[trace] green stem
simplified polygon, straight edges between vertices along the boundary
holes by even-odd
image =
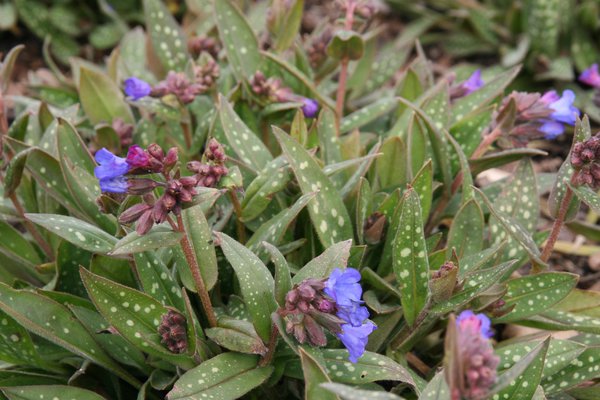
[[[245,244],[246,240],[246,236],[245,227],[241,219],[242,215],[242,210],[241,205],[235,192],[235,189],[231,189],[228,191],[228,195],[232,203],[236,217],[236,227],[238,239],[239,243]]]

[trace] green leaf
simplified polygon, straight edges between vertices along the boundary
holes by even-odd
[[[312,260],[299,270],[292,279],[292,284],[298,284],[304,280],[310,278],[320,279],[328,277],[335,268],[345,268],[349,259],[352,240],[348,240],[333,245],[328,248],[320,255]]]
[[[293,43],[295,38],[298,34],[301,25],[304,7],[304,0],[295,0],[288,11],[287,8],[283,17],[286,19],[280,25],[276,35],[274,46],[277,51],[281,52],[289,48]]]
[[[367,400],[371,399],[386,400],[402,400],[402,398],[394,394],[383,391],[360,390],[355,387],[330,382],[328,383],[322,383],[320,386],[337,395],[342,400]]]
[[[220,317],[218,323],[218,327],[206,329],[206,335],[212,340],[220,346],[230,350],[247,354],[265,355],[267,351],[266,347],[250,322],[240,320],[227,317]]]
[[[335,115],[333,111],[327,108],[323,108],[319,115],[317,122],[317,132],[319,139],[319,146],[321,157],[324,161],[326,165],[337,163],[342,161],[341,147],[335,131]]]
[[[299,352],[303,373],[305,384],[305,399],[313,399],[334,400],[338,399],[336,395],[321,387],[321,383],[328,383],[332,381],[326,373],[322,358],[318,350],[308,350],[302,347],[299,347]]]
[[[349,30],[338,30],[334,35],[327,47],[327,54],[331,57],[337,60],[341,60],[345,59],[352,60],[357,60],[362,57],[364,50],[364,42],[361,36],[356,32]]]
[[[341,133],[346,133],[359,128],[383,116],[397,107],[397,99],[393,98],[382,98],[348,115],[342,119],[340,127]]]
[[[549,338],[532,350],[531,353],[527,354],[519,361],[514,365],[505,374],[508,376],[500,375],[499,379],[500,385],[506,382],[506,387],[497,393],[499,398],[511,400],[530,400],[537,388],[541,380],[544,367],[545,360],[548,350],[550,340]],[[521,369],[521,363],[527,365],[522,371],[514,375],[512,369]]]
[[[396,188],[404,185],[407,181],[407,151],[406,146],[402,139],[398,136],[391,136],[384,141],[381,147],[382,156],[375,161],[375,170],[380,189],[385,189]]]
[[[220,110],[219,112],[222,124],[223,130],[231,147],[241,159],[243,161],[258,170],[263,170],[273,158],[269,151],[263,143],[247,126],[236,113],[224,97],[220,95]],[[218,1],[217,3],[227,3],[227,1]]]
[[[439,371],[427,385],[417,400],[451,400],[450,390],[446,382],[444,375],[444,371]]]
[[[505,213],[495,209],[483,192],[475,188],[476,193],[481,197],[492,215],[498,220],[504,231],[523,247],[531,259],[540,265],[545,265],[547,264],[540,259],[540,253],[538,248],[530,233],[518,222],[513,218]]]
[[[258,217],[270,204],[274,195],[284,189],[291,179],[291,175],[289,171],[287,160],[285,157],[277,157],[271,161],[259,172],[257,176],[246,189],[244,198],[241,204],[242,210],[242,221],[249,221]]]
[[[579,356],[586,348],[584,345],[569,340],[551,339],[545,359],[542,377],[544,378],[553,376],[559,371],[570,364],[572,360]],[[508,369],[532,351],[540,341],[529,341],[522,343],[515,343],[500,347],[496,349],[496,353],[500,360],[498,369],[503,370]]]
[[[67,216],[52,214],[30,214],[25,214],[26,218],[36,224],[41,226],[51,232],[85,250],[95,253],[106,254],[110,252],[117,243],[117,239],[97,227],[79,219]]]
[[[163,2],[159,0],[144,0],[143,5],[147,31],[148,31],[153,49],[165,70],[184,71],[189,60],[186,39],[177,23]]]
[[[92,124],[97,124],[103,122],[112,123],[113,120],[120,118],[125,122],[130,123],[134,122],[133,115],[129,106],[125,101],[122,93],[116,84],[106,75],[95,70],[81,66],[79,69],[79,79],[78,83],[79,95],[82,107]]]
[[[6,170],[4,179],[4,197],[7,198],[15,194],[16,189],[17,189],[21,182],[22,175],[26,165],[28,155],[35,149],[31,148],[28,148],[17,153],[10,161]]]
[[[352,363],[348,361],[348,352],[344,349],[322,349],[321,352],[326,370],[336,382],[352,384],[364,384],[377,381],[400,381],[414,386],[413,380],[407,369],[390,358],[383,355],[367,351],[358,359],[357,363]]]
[[[573,274],[567,273],[550,272],[531,275],[513,279],[507,282],[508,290],[503,299],[506,303],[506,307],[514,306],[515,308],[508,314],[499,318],[495,319],[495,322],[501,323],[517,321],[549,309],[555,304],[567,296],[570,291],[574,288],[578,280],[578,276]]]
[[[498,196],[494,202],[494,208],[498,210],[516,221],[531,234],[535,232],[536,225],[538,221],[540,209],[537,190],[537,182],[533,168],[533,165],[530,159],[523,159],[519,164],[510,183],[506,184],[502,193]],[[496,243],[507,239],[507,248],[506,250],[508,258],[520,258],[521,246],[515,242],[512,236],[508,236],[499,220],[491,216],[489,222],[489,227]]]
[[[12,80],[11,77],[15,63],[20,53],[25,49],[25,45],[21,44],[14,47],[9,51],[3,59],[0,65],[0,89],[2,92],[6,92],[8,85]],[[16,9],[19,9],[18,4]],[[5,12],[7,10],[2,10]]]
[[[512,149],[497,152],[475,159],[469,160],[470,169],[474,175],[476,175],[483,171],[510,163],[527,157],[546,156],[547,152],[538,149],[522,148]]]
[[[600,368],[598,362],[600,355],[600,347],[590,347],[583,352],[567,366],[558,372],[551,376],[546,377],[542,383],[543,388],[548,395],[562,392],[581,383],[595,379],[600,376]]]
[[[195,256],[203,279],[207,290],[212,289],[217,282],[218,274],[218,268],[216,254],[214,246],[212,242],[212,234],[211,229],[202,210],[202,206],[193,206],[182,211],[182,217],[187,234],[191,245],[194,250]]]
[[[92,391],[70,386],[58,385],[36,385],[32,386],[20,386],[6,387],[1,389],[3,393],[7,396],[9,400],[37,400],[45,398],[46,395],[48,399],[56,400],[71,400],[75,399],[80,400],[104,400],[105,398]]]
[[[552,309],[544,312],[538,315],[532,316],[525,320],[518,322],[522,325],[537,327],[548,330],[574,330],[591,333],[600,334],[600,318],[591,317],[581,314],[559,311]]]
[[[280,244],[284,236],[288,231],[290,226],[307,204],[315,197],[316,193],[309,193],[300,197],[291,207],[284,210],[279,213],[260,226],[245,245],[263,260],[267,259],[267,253],[261,246],[262,243],[266,242],[276,246]]]
[[[3,253],[12,258],[22,259],[25,263],[33,265],[42,263],[40,257],[35,248],[23,235],[20,231],[16,229],[10,224],[0,220],[0,236],[2,239],[0,242],[0,253]]]
[[[273,127],[273,131],[294,173],[304,195],[312,192],[319,191],[308,209],[314,227],[323,246],[327,247],[341,240],[353,238],[352,228],[349,215],[340,195],[333,184],[327,177],[316,162],[304,148],[277,127]]]
[[[277,302],[282,308],[285,304],[285,297],[292,288],[291,274],[290,271],[289,266],[285,258],[277,248],[271,244],[266,242],[262,242],[262,245],[269,254],[275,268],[275,277],[274,282],[275,286],[274,293]]]
[[[12,318],[3,312],[0,312],[0,359],[4,362],[19,365],[30,365],[44,367],[44,363],[40,357],[28,332]]]
[[[213,3],[215,16],[220,38],[223,43],[227,58],[238,81],[249,80],[256,72],[260,70],[261,60],[259,45],[256,37],[250,26],[241,11],[228,0],[214,0]]]
[[[274,291],[274,280],[267,268],[258,257],[247,248],[224,233],[215,233],[225,256],[237,275],[241,291],[256,330],[260,337],[267,343],[271,333],[271,313],[277,308],[277,304],[273,295]]]
[[[423,225],[427,222],[432,203],[433,191],[433,165],[430,158],[419,170],[411,183],[411,185],[419,196],[422,213]]]
[[[26,291],[15,290],[4,284],[0,284],[0,309],[11,317],[28,330],[56,344],[117,374],[128,382],[136,386],[140,383],[112,360],[94,340],[84,327],[70,312],[66,307],[42,295]]]
[[[600,213],[600,197],[595,191],[590,188],[586,186],[581,186],[577,187],[570,183],[567,183],[569,187],[578,198],[586,204],[592,211],[596,213]]]
[[[452,107],[452,125],[453,125],[467,116],[485,107],[497,97],[501,95],[505,88],[510,84],[520,71],[520,66],[516,66],[499,75],[491,81],[486,83],[482,88],[466,96],[456,100]]]
[[[472,255],[482,250],[484,234],[484,217],[480,206],[475,200],[471,199],[460,208],[452,222],[448,235],[448,239],[446,257],[449,258],[452,254],[453,248],[460,260],[465,256]]]
[[[162,226],[155,226],[147,233],[143,235],[139,235],[136,231],[132,231],[115,243],[114,248],[110,251],[109,255],[118,255],[129,254],[151,250],[164,247],[169,247],[178,244],[181,240],[183,236],[183,233],[175,231],[170,226]]]
[[[405,318],[411,327],[427,303],[430,296],[429,279],[429,267],[425,242],[419,198],[413,188],[409,188],[404,195],[399,227],[393,245],[393,268],[402,296],[401,300]]]
[[[236,400],[251,390],[261,385],[273,372],[273,367],[256,368],[258,356],[227,352],[219,355],[186,372],[175,384],[173,388],[167,395],[167,400],[200,400],[211,398],[222,400]]]
[[[139,349],[149,354],[169,361],[184,368],[190,368],[195,364],[189,355],[183,354],[176,354],[171,352],[162,344],[158,329],[163,316],[170,310],[157,300],[139,291],[116,283],[92,273],[82,268],[80,272],[89,296],[100,313],[117,332]],[[196,349],[187,349],[192,352]]]
[[[158,256],[151,252],[134,252],[135,268],[136,272],[142,287],[145,292],[166,305],[175,307],[182,312],[184,305],[181,289],[164,263]]]

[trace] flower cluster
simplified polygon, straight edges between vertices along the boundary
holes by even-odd
[[[465,310],[456,318],[456,355],[458,359],[454,361],[460,365],[461,376],[454,377],[460,382],[449,382],[452,391],[451,396],[452,400],[482,400],[486,398],[490,389],[496,380],[496,369],[500,359],[495,354],[490,339],[493,335],[489,318],[483,314],[475,314],[469,310]]]
[[[130,77],[124,81],[124,90],[126,95],[130,98],[135,101],[148,96],[160,98],[167,96],[173,96],[182,104],[188,104],[194,101],[196,96],[208,92],[215,83],[221,73],[218,65],[211,57],[202,65],[194,67],[194,77],[192,81],[185,73],[170,71],[165,79],[157,84],[153,87],[147,82],[136,77]]]
[[[362,295],[362,288],[359,282],[361,278],[360,272],[356,269],[350,268],[343,270],[336,268],[331,274],[326,283],[325,293],[335,300],[337,305],[337,316],[344,320],[346,323],[342,325],[342,332],[337,334],[338,337],[349,351],[350,355],[349,360],[355,363],[361,357],[365,350],[368,340],[368,336],[376,329],[376,325],[367,319],[369,315],[367,308],[363,306]]]
[[[186,351],[188,346],[187,342],[186,319],[182,314],[169,309],[168,313],[163,315],[161,322],[158,328],[158,332],[161,338],[161,343],[165,345],[172,353],[180,354]]]
[[[217,59],[219,53],[221,49],[221,46],[217,39],[212,37],[202,36],[197,36],[192,38],[188,42],[188,49],[191,55],[196,58],[204,52],[208,53],[213,59]]]
[[[578,172],[575,178],[575,184],[586,185],[596,190],[600,187],[600,134],[597,134],[589,139],[575,144],[571,153],[571,164]]]
[[[369,313],[362,300],[362,288],[360,284],[360,274],[356,269],[348,268],[344,270],[336,268],[327,280],[308,279],[295,286],[286,296],[285,310],[280,310],[281,315],[286,318],[286,329],[288,333],[292,333],[300,343],[308,342],[316,346],[325,346],[327,341],[323,328],[335,334],[349,351],[349,361],[356,362],[361,357],[365,350],[369,335],[376,329],[375,324],[368,320]]]
[[[537,93],[513,92],[504,99],[499,111],[494,116],[493,129],[502,128],[514,144],[520,146],[526,145],[529,140],[541,137],[548,139],[554,139],[563,133],[566,125],[573,126],[580,112],[573,104],[575,100],[575,94],[570,90],[565,90],[560,96],[553,90],[541,95]],[[511,107],[515,107],[513,120],[507,121],[506,117],[512,113],[507,110]]]
[[[257,71],[250,80],[250,86],[255,95],[267,102],[296,102],[304,104],[301,108],[305,117],[310,118],[314,118],[317,116],[319,109],[319,105],[317,101],[313,99],[294,94],[290,88],[283,86],[282,80],[272,77],[267,79],[263,73],[259,71]]]
[[[136,231],[141,235],[147,233],[154,224],[161,224],[167,220],[169,213],[179,214],[183,205],[192,201],[197,192],[195,188],[199,186],[215,186],[228,171],[224,164],[226,157],[220,144],[215,140],[211,138],[205,156],[211,164],[204,164],[197,162],[193,162],[187,167],[195,175],[182,177],[179,170],[173,171],[179,160],[176,148],[172,148],[165,153],[159,145],[153,144],[144,149],[136,145],[130,146],[126,158],[119,157],[104,148],[98,151],[95,156],[96,160],[99,164],[95,169],[95,174],[98,180],[102,192],[141,195],[143,201],[125,210],[119,217],[120,222],[126,224],[137,222]],[[165,180],[157,181],[155,176],[151,178],[142,178],[138,176],[146,174],[160,174]],[[151,192],[159,187],[164,190],[157,200]]]
[[[477,70],[473,72],[469,78],[459,84],[452,85],[450,88],[450,96],[451,100],[455,100],[462,97],[466,96],[478,90],[484,86],[484,82],[481,77],[481,70],[477,69]]]

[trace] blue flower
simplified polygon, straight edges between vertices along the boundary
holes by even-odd
[[[565,129],[562,123],[551,120],[540,120],[542,125],[537,129],[541,132],[544,133],[544,137],[549,140],[554,140],[563,133]]]
[[[151,85],[145,81],[140,79],[136,77],[130,77],[124,81],[124,90],[127,96],[132,98],[133,100],[137,100],[144,97],[149,96],[152,90]]]
[[[554,91],[555,96],[548,96],[548,99],[555,100],[548,104],[548,106],[553,111],[550,117],[555,121],[571,125],[575,125],[576,119],[580,113],[578,109],[573,105],[575,98],[574,92],[570,90],[565,90],[560,98],[556,99],[558,97]],[[543,99],[552,92],[549,92],[541,98]]]
[[[365,306],[361,306],[363,302],[354,302],[353,300],[352,305],[348,306],[342,306],[338,305],[338,311],[336,314],[337,316],[353,326],[358,327],[362,325],[363,321],[369,318],[369,311]]]
[[[349,352],[349,360],[354,363],[356,363],[360,357],[364,354],[366,346],[368,342],[368,336],[378,327],[372,322],[367,320],[367,322],[357,327],[350,324],[346,324],[342,325],[342,333],[337,334],[337,336],[342,342]]]
[[[308,98],[302,98],[301,102],[305,105],[302,106],[302,110],[305,117],[310,118],[314,118],[316,117],[319,110],[319,104],[316,100]]]
[[[600,74],[598,68],[598,64],[593,64],[587,69],[582,72],[579,77],[579,81],[596,88],[600,88]]]
[[[326,286],[324,290],[326,294],[334,300],[335,300],[338,306],[351,306],[357,302],[361,302],[362,292],[362,288],[359,282],[361,278],[360,272],[357,270],[352,268],[348,268],[344,270],[337,268],[333,270],[325,284]]]
[[[459,314],[459,315],[456,319],[456,323],[458,326],[475,323],[479,325],[479,331],[482,337],[488,339],[492,337],[494,333],[491,328],[491,322],[489,318],[484,314],[475,314],[470,310],[465,310]]]
[[[481,78],[481,70],[477,69],[467,80],[463,82],[461,86],[466,90],[465,96],[478,90],[484,86],[484,82]]]
[[[129,171],[130,167],[125,158],[119,157],[113,154],[105,148],[104,148],[95,153],[95,159],[99,165],[94,169],[94,173],[99,182],[102,192],[121,193],[126,193],[128,186],[127,181],[124,175]]]

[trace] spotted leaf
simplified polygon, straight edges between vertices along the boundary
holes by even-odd
[[[419,400],[451,400],[450,390],[446,382],[444,375],[444,371],[439,371],[427,385],[422,392],[418,399]]]
[[[266,251],[260,246],[263,241],[275,245],[279,245],[290,226],[307,204],[315,197],[316,193],[309,193],[300,197],[291,207],[284,210],[279,213],[260,226],[248,241],[246,245],[249,249],[256,253],[263,261],[267,259],[268,255]]]
[[[117,242],[117,239],[95,226],[73,217],[51,214],[25,214],[26,218],[36,224],[41,226],[60,237],[88,251],[103,254],[110,252]]]
[[[570,273],[543,273],[512,279],[507,282],[508,287],[508,291],[503,299],[506,303],[506,307],[516,306],[510,313],[495,320],[500,323],[515,321],[537,314],[549,308],[567,296],[574,287],[578,280],[578,276]]]
[[[600,347],[590,347],[584,351],[567,366],[553,375],[547,377],[541,382],[546,394],[550,395],[562,392],[581,383],[595,379],[600,376],[600,364],[598,361],[600,358]]]
[[[190,368],[195,364],[189,355],[183,354],[176,354],[171,352],[161,343],[161,339],[158,333],[158,329],[163,317],[169,310],[157,300],[139,291],[116,283],[81,268],[81,276],[90,298],[100,313],[116,331],[131,343],[144,352],[171,362],[184,368]]]
[[[393,98],[384,98],[376,101],[348,115],[342,119],[340,127],[341,133],[345,133],[361,127],[381,117],[396,108],[397,104],[397,100]]]
[[[134,255],[135,265],[135,269],[143,290],[154,298],[161,301],[165,305],[173,306],[182,311],[184,306],[181,289],[173,278],[172,274],[160,258],[152,252],[136,252]]]
[[[292,284],[298,284],[304,280],[310,278],[320,279],[328,277],[335,268],[345,268],[349,260],[352,241],[348,240],[343,242],[337,243],[328,248],[320,255],[312,260],[299,270],[292,279]]]
[[[146,28],[149,34],[152,46],[165,71],[184,71],[190,57],[187,52],[187,43],[182,31],[169,11],[163,3],[159,0],[144,0],[143,5],[146,24]]]
[[[271,202],[274,195],[284,189],[291,179],[291,175],[289,171],[287,160],[285,157],[277,157],[271,161],[259,172],[257,176],[246,189],[245,195],[241,205],[242,207],[242,220],[247,221],[255,219],[266,209]]]
[[[246,321],[225,317],[220,317],[218,323],[218,327],[206,329],[206,335],[212,340],[220,346],[230,350],[247,354],[254,354],[263,355],[267,352],[267,348],[261,339],[257,334],[252,324]]]
[[[402,400],[402,398],[394,394],[383,391],[361,390],[354,387],[336,383],[328,382],[330,383],[322,383],[321,386],[322,387],[337,395],[342,400],[362,400],[366,399],[375,400]]]
[[[132,112],[129,106],[125,101],[123,94],[115,83],[111,80],[109,76],[97,70],[81,66],[79,69],[79,75],[78,86],[81,105],[89,119],[94,124],[105,122],[110,123],[116,118],[120,118],[127,123],[131,123],[134,121]]]
[[[183,235],[181,232],[176,232],[170,227],[158,225],[160,226],[154,226],[150,231],[143,235],[139,235],[135,230],[131,232],[117,242],[110,253],[112,255],[132,254],[133,253],[146,251],[163,247],[168,247],[179,243]]]
[[[218,276],[218,270],[216,254],[214,246],[212,242],[212,235],[210,227],[202,210],[202,206],[193,206],[182,211],[182,217],[187,234],[191,245],[194,251],[201,275],[208,290],[212,289],[216,283]],[[186,262],[185,268],[190,269]]]
[[[586,186],[582,186],[576,187],[570,183],[569,186],[576,196],[587,205],[590,209],[596,213],[600,213],[600,197],[595,191],[590,188]]]
[[[323,349],[321,352],[327,372],[335,382],[354,384],[364,384],[377,381],[398,381],[414,385],[413,379],[407,369],[393,360],[383,355],[367,351],[363,355],[356,363],[352,363],[347,360],[348,356],[347,350],[343,349]]]
[[[225,256],[237,275],[243,297],[257,332],[264,341],[268,342],[271,332],[271,313],[276,310],[277,304],[274,297],[274,281],[268,269],[258,257],[247,248],[224,233],[215,233]]]
[[[465,256],[473,255],[482,250],[484,234],[484,217],[480,206],[475,200],[471,199],[462,206],[456,214],[449,231],[448,236],[447,250],[446,257],[451,257],[453,249],[460,260]]]
[[[102,396],[92,391],[71,386],[59,385],[34,385],[30,386],[15,386],[2,388],[2,392],[7,396],[9,400],[37,400],[46,398],[54,400],[106,400]]]
[[[323,383],[327,383],[331,382],[331,379],[326,372],[323,359],[319,351],[311,348],[299,347],[299,353],[305,384],[305,394],[304,398],[309,399],[338,400],[337,396],[320,386]]]
[[[4,284],[0,284],[0,309],[28,330],[58,345],[115,373],[135,386],[140,383],[110,358],[82,325],[70,312],[66,307],[42,295],[24,290],[16,290]]]
[[[252,75],[260,70],[261,60],[259,45],[255,34],[240,10],[228,0],[213,2],[216,21],[219,32],[219,36],[224,45],[228,60],[236,77],[240,81],[249,80]]]
[[[422,218],[419,198],[414,189],[409,188],[404,195],[399,226],[393,245],[393,268],[401,293],[401,301],[407,323],[412,326],[430,298],[429,278],[429,268],[426,245],[423,231]]]
[[[294,173],[302,191],[305,195],[312,192],[318,192],[308,208],[313,225],[322,244],[327,247],[341,240],[349,239],[353,237],[352,229],[349,215],[340,195],[336,188],[323,172],[317,163],[303,147],[277,127],[273,127],[273,131]]]
[[[588,333],[600,334],[600,319],[580,314],[563,311],[558,311],[551,309],[537,315],[529,317],[527,320],[523,320],[519,322],[520,324],[548,330],[575,330]]]
[[[219,112],[224,133],[231,147],[242,161],[248,164],[258,170],[262,170],[273,158],[269,151],[260,139],[246,125],[223,96],[220,96],[220,110]],[[226,1],[216,3],[228,3]]]
[[[232,352],[227,352],[205,361],[201,364],[182,375],[175,383],[173,388],[167,395],[167,400],[200,400],[211,398],[222,400],[236,400],[251,390],[260,385],[273,373],[273,367],[257,368],[258,356],[243,354]]]
[[[269,254],[270,258],[274,265],[275,269],[275,288],[274,292],[277,303],[282,307],[285,305],[285,296],[292,288],[291,274],[289,266],[285,258],[277,248],[271,244],[266,242],[262,242],[262,245]]]

